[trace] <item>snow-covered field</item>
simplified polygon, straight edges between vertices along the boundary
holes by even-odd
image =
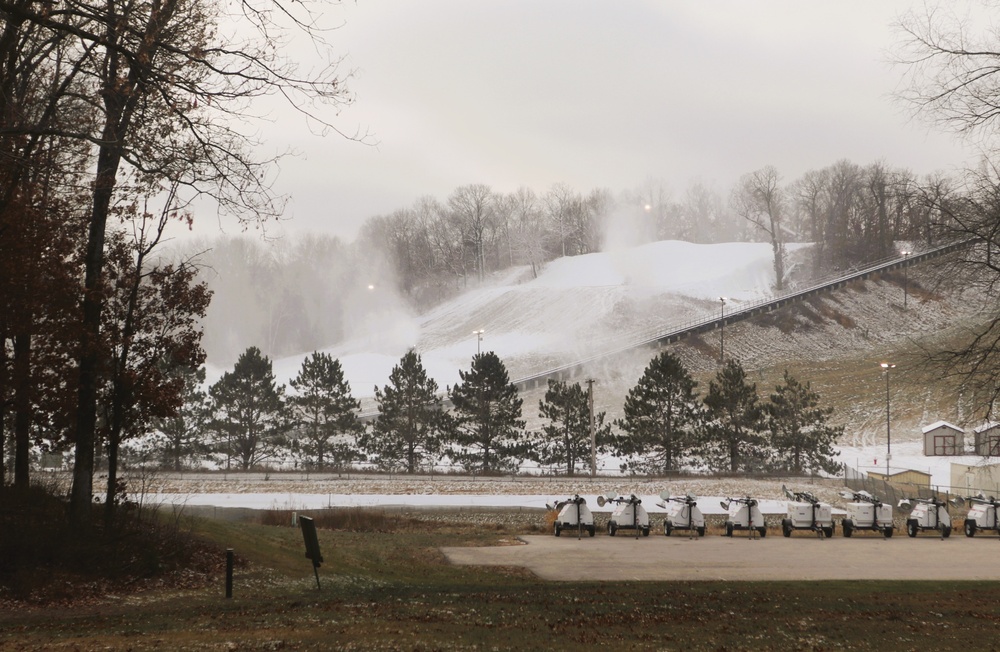
[[[450,475],[388,476],[363,474],[241,473],[215,473],[158,474],[146,479],[150,499],[164,503],[226,507],[301,509],[328,507],[390,506],[507,507],[541,508],[555,500],[580,493],[597,512],[596,498],[598,494],[638,495],[651,513],[663,512],[656,504],[662,491],[675,496],[690,493],[703,497],[699,504],[705,513],[723,513],[718,503],[725,497],[753,496],[761,499],[764,513],[779,513],[785,509],[781,485],[797,491],[808,491],[836,505],[844,502],[837,494],[843,487],[842,481],[834,478],[812,481],[800,479],[692,478],[652,481],[622,477],[616,478],[504,476],[476,478]],[[974,465],[985,463],[979,456],[929,457],[923,455],[920,442],[894,442],[891,470],[914,469],[932,474],[931,486],[948,487],[951,483],[951,463]],[[840,447],[840,460],[859,470],[885,472],[884,446]]]
[[[812,492],[827,501],[838,501],[839,482],[834,480],[730,479],[699,478],[670,481],[661,480],[538,478],[513,477],[479,478],[448,476],[372,476],[360,474],[350,476],[289,474],[240,474],[167,474],[147,480],[150,492],[143,499],[166,504],[300,510],[330,507],[386,507],[391,506],[481,508],[545,508],[546,504],[577,494],[583,496],[595,512],[611,512],[613,505],[597,506],[597,495],[638,495],[649,513],[663,513],[658,505],[662,491],[672,495],[694,494],[700,497],[699,505],[706,514],[724,514],[720,501],[726,497],[754,496],[760,500],[763,513],[782,513],[786,507],[780,487],[787,483],[790,489]]]

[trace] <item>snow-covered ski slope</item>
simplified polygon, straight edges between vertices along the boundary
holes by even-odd
[[[512,379],[590,356],[610,340],[627,339],[630,333],[648,332],[659,324],[714,314],[721,310],[720,296],[731,306],[769,296],[774,282],[772,250],[767,243],[732,243],[705,245],[676,241],[662,241],[622,250],[563,258],[550,262],[532,279],[529,267],[516,268],[467,291],[423,315],[388,314],[364,336],[324,350],[340,360],[356,397],[371,397],[374,386],[386,384],[392,368],[409,348],[416,348],[429,374],[443,387],[459,381],[458,369],[467,369],[476,350],[495,351],[506,363]],[[275,373],[281,383],[295,376],[306,353],[274,361]],[[789,245],[791,252],[806,245]]]

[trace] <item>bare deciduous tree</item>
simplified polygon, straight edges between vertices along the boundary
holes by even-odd
[[[281,96],[315,124],[334,129],[321,108],[341,105],[351,100],[336,72],[336,61],[305,75],[283,53],[290,26],[326,50],[310,3],[243,2],[236,13],[214,0],[157,0],[149,3],[73,2],[53,11],[51,5],[20,0],[0,0],[0,13],[6,18],[0,42],[4,63],[0,85],[8,87],[13,74],[29,62],[52,71],[44,96],[35,99],[37,120],[10,122],[8,110],[2,113],[5,135],[13,142],[38,142],[39,135],[84,143],[94,148],[80,335],[76,451],[70,510],[76,523],[87,522],[91,499],[103,299],[99,288],[105,263],[105,232],[121,175],[131,169],[177,184],[192,193],[210,195],[224,211],[251,223],[279,215],[283,203],[270,191],[272,160],[261,160],[252,153],[255,140],[248,122],[250,102],[266,95]],[[58,114],[79,116],[73,124],[56,130],[51,117]]]
[[[448,205],[456,221],[460,224],[467,244],[471,251],[474,262],[474,268],[480,283],[484,278],[486,269],[485,254],[488,239],[492,234],[494,226],[494,194],[488,186],[481,184],[473,184],[458,188],[448,199]]]
[[[732,204],[735,212],[769,236],[774,258],[775,289],[779,291],[784,290],[785,276],[785,236],[782,221],[785,199],[784,193],[780,185],[780,176],[776,168],[770,165],[743,176],[732,194]]]
[[[899,97],[918,114],[944,129],[966,135],[983,147],[984,157],[980,168],[966,172],[960,193],[948,193],[946,184],[926,183],[922,197],[929,223],[927,237],[932,239],[931,230],[953,237],[973,240],[975,245],[958,252],[959,262],[952,276],[962,271],[966,282],[983,283],[986,297],[995,297],[1000,285],[1000,171],[995,161],[997,138],[1000,132],[1000,36],[989,23],[967,21],[943,7],[924,7],[905,14],[898,25],[903,40],[896,59],[905,67],[905,86]],[[931,352],[931,359],[944,365],[947,372],[958,376],[968,390],[988,398],[977,406],[984,416],[991,417],[1000,394],[1000,311],[991,298],[983,310],[988,316],[982,325],[971,329],[963,342],[946,350]]]

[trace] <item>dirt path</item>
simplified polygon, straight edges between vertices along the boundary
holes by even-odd
[[[443,552],[452,563],[463,565],[496,565],[525,567],[542,579],[558,581],[711,580],[763,581],[780,580],[848,580],[869,579],[894,580],[1000,580],[1000,566],[991,562],[998,548],[996,537],[954,537],[944,540],[929,534],[912,539],[900,535],[887,540],[875,535],[821,540],[806,533],[795,533],[791,538],[775,537],[753,540],[739,534],[733,537],[709,536],[702,538],[651,536],[637,539],[631,536],[559,537],[544,535],[520,537],[527,545],[480,548],[444,548]]]

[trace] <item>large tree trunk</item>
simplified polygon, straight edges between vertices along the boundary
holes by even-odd
[[[104,510],[104,522],[105,532],[110,533],[114,529],[112,528],[117,494],[118,474],[117,476],[120,438],[113,433],[109,433],[107,449],[108,472],[107,476],[106,495]]]
[[[80,355],[75,457],[70,505],[70,521],[76,526],[89,526],[93,487],[94,456],[98,390],[100,382],[100,326],[103,303],[100,287],[105,258],[105,234],[111,202],[127,138],[136,107],[148,91],[144,77],[152,65],[157,53],[159,34],[176,8],[175,2],[154,5],[144,27],[138,50],[125,60],[115,48],[119,45],[120,17],[111,12],[105,15],[108,47],[103,75],[104,122],[97,160],[85,263],[85,280],[80,341]]]
[[[80,345],[80,358],[74,470],[70,502],[70,514],[73,525],[86,527],[90,522],[90,506],[93,494],[94,451],[96,442],[97,398],[100,379],[100,360],[98,347],[103,299],[101,295],[100,283],[104,262],[105,232],[110,203],[121,158],[121,148],[104,147],[99,154],[98,169],[85,263],[86,270]],[[109,123],[105,130],[106,142],[119,143],[119,139],[109,116]]]
[[[30,450],[31,406],[30,393],[31,385],[30,370],[31,336],[25,333],[21,333],[14,337],[14,359],[13,363],[15,398],[15,422],[14,426],[15,444],[14,486],[19,489],[27,489],[30,482],[30,467],[29,458]]]
[[[7,432],[5,427],[7,408],[7,397],[9,389],[7,369],[6,340],[6,324],[0,321],[0,488],[6,485],[6,458],[5,445]]]

